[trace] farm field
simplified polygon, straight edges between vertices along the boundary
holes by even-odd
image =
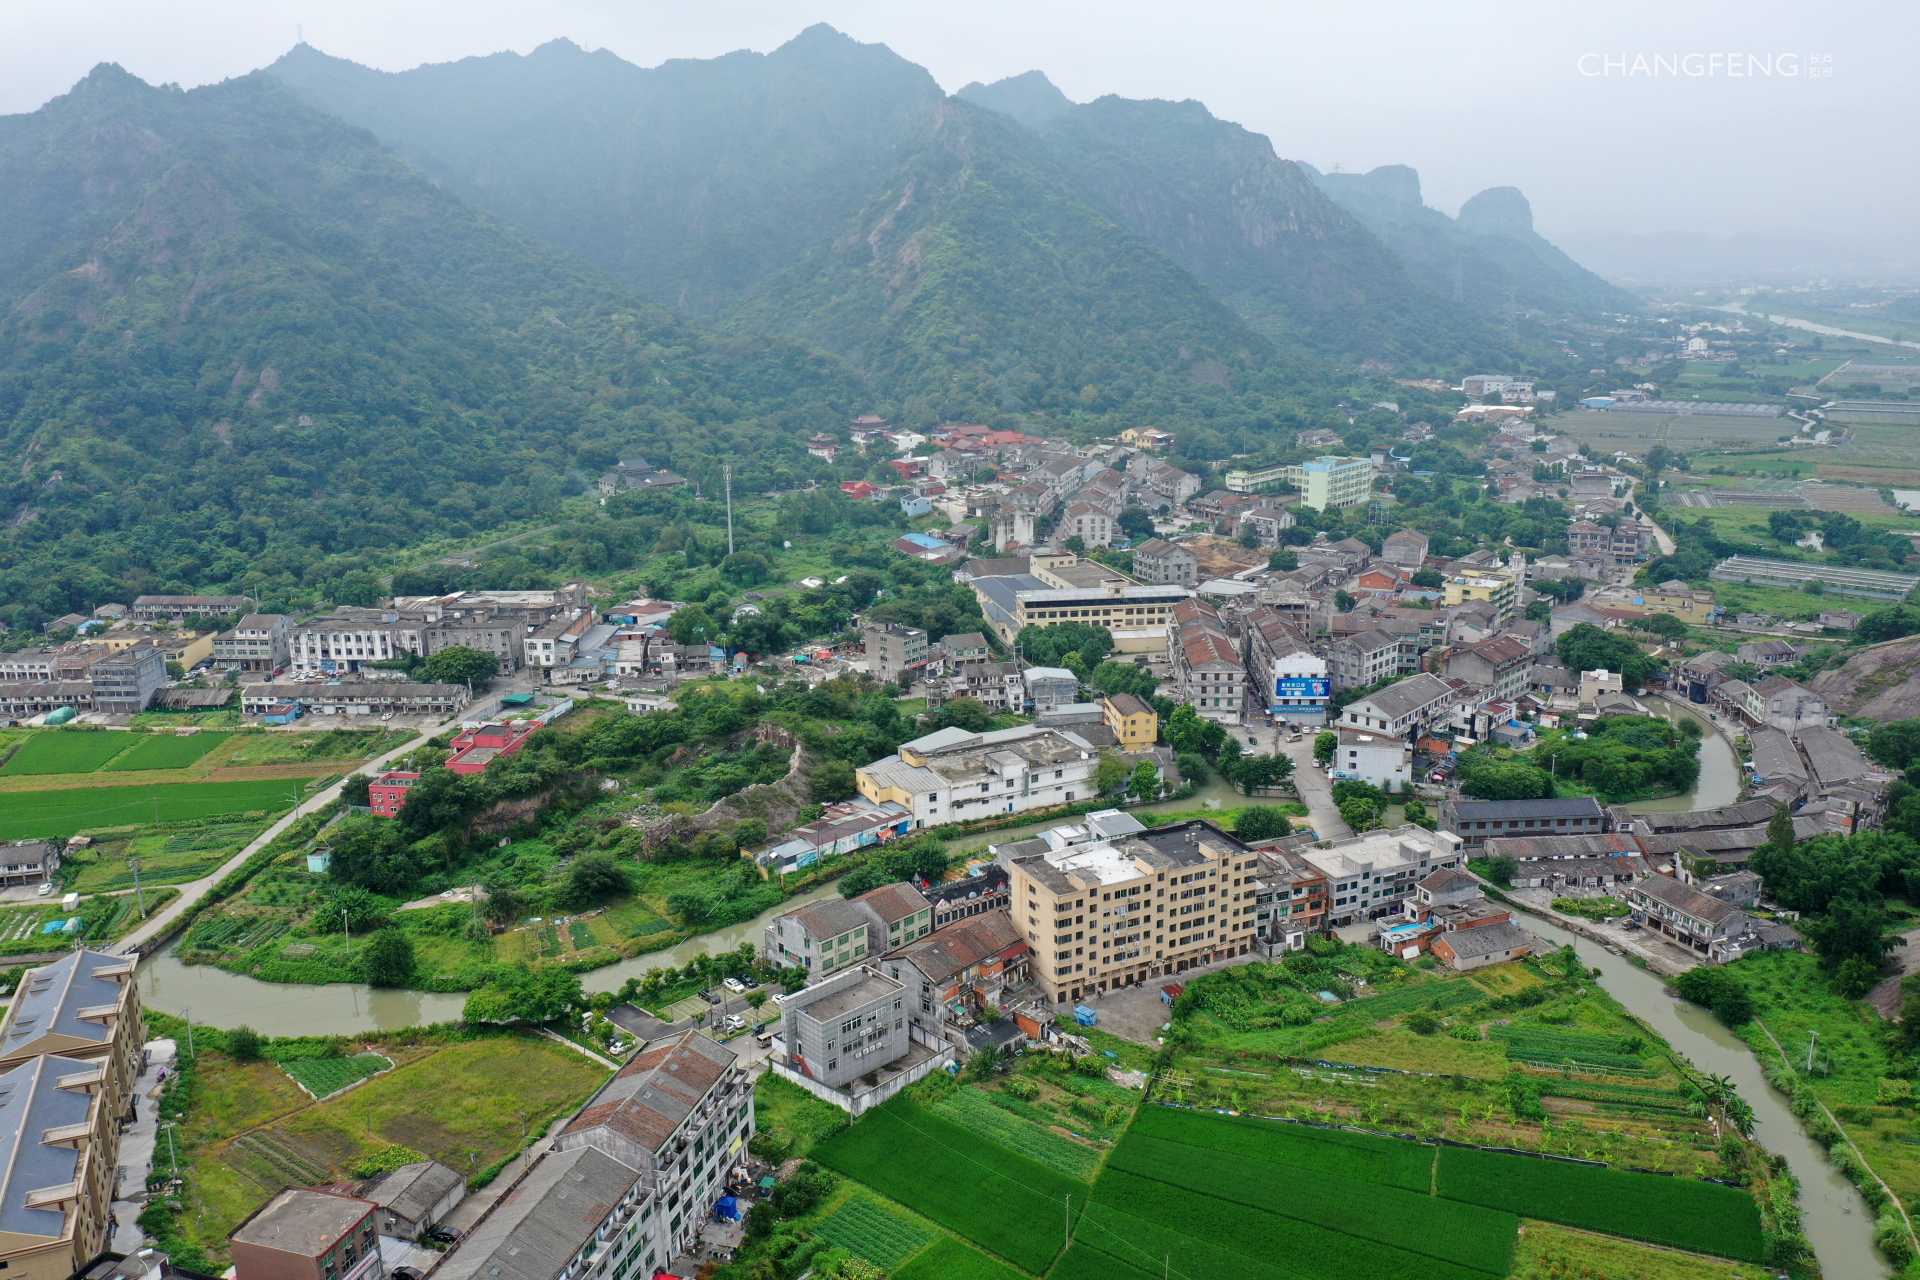
[[[942,1237],[892,1275],[892,1280],[1026,1280],[1022,1273],[950,1237]]]
[[[343,1058],[299,1059],[282,1063],[282,1069],[315,1098],[324,1098],[340,1089],[393,1067],[391,1060],[375,1053]]]
[[[0,768],[0,776],[76,774],[93,772],[141,739],[125,733],[78,730],[53,730],[30,734]]]
[[[312,779],[276,779],[244,782],[178,783],[8,793],[0,807],[0,839],[61,838],[91,829],[151,822],[161,823],[249,812],[277,813],[293,805],[289,794],[301,792]]]
[[[1100,1164],[1100,1150],[1074,1141],[998,1106],[978,1089],[963,1087],[930,1108],[934,1113],[1013,1150],[1057,1172],[1082,1182],[1091,1182]]]
[[[1612,1280],[1617,1277],[1635,1280],[1772,1280],[1776,1272],[1762,1266],[1652,1248],[1633,1242],[1589,1233],[1539,1221],[1524,1220],[1511,1275],[1518,1277]]]
[[[231,735],[217,732],[202,732],[190,735],[141,735],[134,738],[134,745],[111,760],[104,768],[109,772],[127,772],[149,770],[181,769],[199,764],[206,755],[225,744]]]
[[[1025,1270],[1043,1274],[1062,1247],[1069,1203],[1083,1209],[1088,1194],[1086,1186],[923,1109],[901,1096],[870,1112],[844,1132],[814,1147],[812,1155],[817,1162],[864,1184]],[[898,1158],[903,1150],[919,1153],[912,1161]]]
[[[1747,1192],[1694,1179],[1671,1178],[1557,1161],[1536,1161],[1497,1153],[1440,1147],[1435,1184],[1440,1197],[1476,1204],[1497,1206],[1518,1214],[1625,1237],[1748,1261],[1761,1261],[1765,1253],[1757,1204]]]
[[[869,1199],[857,1195],[814,1228],[813,1234],[833,1245],[843,1247],[890,1273],[908,1258],[932,1242],[934,1235],[907,1217]]]

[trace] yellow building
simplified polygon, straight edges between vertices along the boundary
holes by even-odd
[[[1631,614],[1671,614],[1692,625],[1705,625],[1712,620],[1716,599],[1711,591],[1696,589],[1681,581],[1672,580],[1655,587],[1614,587],[1604,588],[1589,595],[1585,600],[1594,606]]]
[[[1449,577],[1445,584],[1444,604],[1449,607],[1471,602],[1489,602],[1495,605],[1501,619],[1509,618],[1515,610],[1517,589],[1514,575],[1506,572],[1487,570],[1469,570]]]
[[[215,632],[207,631],[153,629],[140,627],[113,629],[88,638],[94,642],[104,644],[112,651],[119,652],[150,641],[162,649],[166,661],[179,663],[188,670],[212,657]]]
[[[1009,915],[1032,949],[1034,981],[1056,1005],[1246,953],[1253,940],[1258,865],[1253,850],[1210,824],[1199,820],[1100,841],[1011,858]]]
[[[1115,694],[1101,698],[1104,722],[1116,735],[1122,750],[1128,752],[1140,751],[1152,747],[1157,741],[1158,721],[1157,713],[1140,698],[1129,694]]]

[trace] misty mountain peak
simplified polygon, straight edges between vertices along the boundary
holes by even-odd
[[[1038,129],[1072,109],[1075,104],[1040,71],[1034,70],[1015,76],[1004,78],[989,85],[976,81],[964,86],[954,95],[1010,116],[1031,128]]]
[[[1532,235],[1534,229],[1530,204],[1518,188],[1508,186],[1488,189],[1471,198],[1462,207],[1456,220],[1461,228],[1474,234],[1525,237]]]

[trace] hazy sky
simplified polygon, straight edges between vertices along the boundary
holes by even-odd
[[[523,52],[561,35],[643,65],[746,48],[766,51],[820,20],[925,65],[946,89],[1039,68],[1079,102],[1101,95],[1201,99],[1215,114],[1271,136],[1280,155],[1352,171],[1401,162],[1420,170],[1428,203],[1449,213],[1486,186],[1517,185],[1530,196],[1542,231],[1782,232],[1880,244],[1909,238],[1920,180],[1920,80],[1911,69],[1920,12],[1914,4],[1698,3],[1652,0],[1566,6],[1534,3],[1162,3],[971,0],[958,4],[809,0],[805,2],[548,0],[544,3],[299,0],[7,0],[0,10],[0,113],[32,111],[104,60],[155,83],[204,84],[266,65],[303,35],[321,50],[389,71],[508,49]]]

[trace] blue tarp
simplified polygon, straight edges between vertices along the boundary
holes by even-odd
[[[719,1216],[732,1220],[740,1220],[741,1214],[736,1196],[725,1196],[715,1203],[715,1211]]]

